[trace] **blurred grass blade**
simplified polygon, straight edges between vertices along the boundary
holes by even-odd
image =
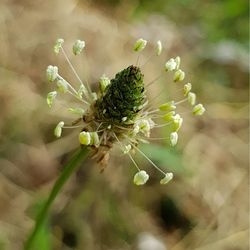
[[[81,148],[65,166],[62,172],[55,183],[46,202],[40,211],[36,219],[36,223],[34,228],[32,232],[26,242],[24,246],[24,250],[28,250],[35,249],[34,246],[35,241],[43,226],[47,218],[48,212],[53,202],[61,190],[65,183],[69,178],[76,170],[82,160],[86,159],[88,155],[88,149],[86,148]]]

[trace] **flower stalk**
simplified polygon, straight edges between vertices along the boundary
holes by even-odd
[[[35,239],[43,224],[47,217],[52,204],[56,198],[66,182],[70,177],[80,166],[80,162],[87,158],[89,151],[86,147],[81,147],[76,153],[73,157],[65,166],[63,170],[58,178],[55,183],[52,189],[46,202],[40,211],[37,216],[36,221],[34,228],[32,232],[28,238],[24,246],[24,250],[29,250],[33,249],[34,245]]]

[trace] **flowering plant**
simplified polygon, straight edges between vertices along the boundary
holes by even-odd
[[[155,108],[152,108],[148,101],[146,88],[157,80],[158,78],[144,85],[144,76],[139,65],[139,55],[135,65],[130,65],[116,74],[114,78],[110,79],[104,75],[99,79],[99,92],[93,92],[87,82],[85,84],[80,78],[72,64],[63,46],[64,40],[58,39],[54,47],[54,52],[57,54],[62,53],[79,82],[79,86],[76,88],[71,84],[60,74],[57,66],[48,65],[46,72],[48,81],[56,84],[56,89],[48,93],[47,98],[47,104],[51,108],[58,95],[67,93],[74,97],[80,104],[76,107],[69,107],[68,111],[76,115],[77,119],[68,124],[61,120],[54,129],[54,134],[57,138],[61,137],[64,129],[71,128],[79,129],[79,142],[81,149],[65,167],[55,183],[47,201],[36,218],[36,224],[32,232],[25,245],[26,250],[32,249],[32,245],[35,237],[43,224],[50,207],[62,188],[64,184],[71,175],[76,170],[78,163],[88,156],[89,149],[102,167],[104,169],[109,159],[109,153],[115,144],[122,150],[122,152],[130,158],[137,170],[134,176],[134,184],[139,185],[143,185],[148,181],[149,177],[146,171],[141,169],[134,159],[133,154],[137,152],[144,156],[151,164],[155,168],[163,175],[160,184],[167,184],[173,177],[173,173],[169,172],[165,172],[160,168],[138,147],[139,143],[147,143],[151,139],[167,139],[172,147],[178,143],[178,132],[182,125],[183,119],[179,113],[176,113],[177,106],[182,103],[187,101],[192,108],[193,115],[201,115],[206,111],[202,104],[196,104],[196,94],[190,91],[193,89],[191,83],[184,84],[182,88],[184,99],[179,101],[169,100]],[[168,59],[164,66],[165,72],[173,72],[173,82],[183,82],[185,78],[185,72],[180,69],[180,57]],[[151,129],[169,126],[169,135],[165,138],[151,138]],[[80,55],[85,48],[85,41],[78,40],[73,44],[72,51],[75,56]],[[141,38],[136,41],[133,49],[135,53],[139,53],[145,49],[147,41]],[[155,56],[160,56],[162,51],[162,44],[159,40],[156,45],[156,49]]]

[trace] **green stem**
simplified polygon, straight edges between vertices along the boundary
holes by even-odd
[[[32,249],[33,244],[34,240],[40,229],[46,219],[49,210],[53,202],[61,190],[65,183],[74,172],[76,171],[79,164],[82,160],[88,156],[88,150],[85,148],[81,148],[74,156],[65,166],[63,170],[54,185],[46,202],[40,211],[36,219],[36,223],[34,228],[32,232],[26,242],[24,246],[24,250],[28,250]]]

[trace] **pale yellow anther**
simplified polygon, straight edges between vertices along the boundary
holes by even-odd
[[[57,138],[61,137],[62,131],[63,125],[64,127],[64,122],[62,121],[60,121],[57,125],[54,130],[54,134]]]
[[[55,91],[51,91],[53,92],[49,92],[47,95],[47,103],[50,108],[51,108],[54,101],[57,95],[57,92]]]
[[[149,177],[149,175],[145,172],[147,171],[142,170],[140,171],[139,172],[135,174],[134,179],[134,184],[137,185],[143,185],[148,181]]]
[[[163,111],[170,111],[176,109],[175,102],[173,101],[169,101],[169,102],[161,104],[159,107],[160,110]]]
[[[107,87],[110,83],[110,79],[105,75],[103,75],[100,79],[99,84],[100,90],[103,94],[104,93]]]
[[[52,82],[57,79],[58,75],[58,67],[56,66],[49,65],[47,68],[46,72],[47,80],[50,82]]]
[[[69,108],[68,111],[73,114],[82,116],[85,112],[85,110],[81,108]]]
[[[173,118],[173,130],[174,132],[178,132],[178,131],[181,127],[183,122],[183,118],[180,118],[182,117],[178,114],[176,114]]]
[[[165,64],[165,70],[168,71],[174,71],[175,70],[177,65],[175,59],[172,58],[168,60]]]
[[[186,83],[188,84],[185,84],[183,88],[183,92],[184,96],[187,96],[191,90],[192,88],[192,84],[190,83]]]
[[[194,115],[200,116],[203,115],[203,114],[206,110],[202,104],[196,104],[198,105],[194,106],[193,111],[192,111]]]
[[[174,82],[183,81],[185,77],[185,72],[180,69],[179,69],[175,72],[174,76],[174,80],[173,78]]]
[[[176,70],[178,70],[179,69],[181,60],[179,56],[178,55],[175,59],[176,65]]]
[[[158,57],[162,52],[162,44],[160,40],[158,42],[157,40],[157,44],[156,53]]]
[[[54,46],[54,50],[55,54],[58,54],[60,51],[62,47],[63,42],[64,44],[64,39],[60,38],[58,40],[57,38],[55,45]]]
[[[140,52],[141,51],[146,47],[147,43],[147,41],[141,38],[139,39],[138,39],[134,45],[133,51],[134,50],[136,52]]]
[[[170,122],[174,120],[175,112],[176,111],[171,111],[169,112],[163,116],[163,118],[166,122]]]
[[[128,154],[132,148],[133,147],[129,144],[127,145],[125,145],[123,151],[124,154]]]
[[[166,173],[164,178],[162,180],[161,178],[160,184],[165,185],[166,184],[173,179],[173,173],[169,172],[170,173]]]
[[[196,100],[196,94],[192,92],[189,92],[188,95],[188,100],[189,104],[193,106],[194,104],[195,106]]]
[[[76,40],[76,42],[74,44],[72,49],[74,54],[77,55],[79,55],[81,53],[85,46],[85,41],[80,40]]]
[[[57,84],[57,90],[62,93],[66,93],[68,90],[68,84],[65,80],[61,79],[59,80],[58,80],[56,84]]]
[[[90,144],[96,146],[98,146],[100,142],[99,137],[97,132],[90,132],[91,141]]]
[[[80,133],[79,136],[79,140],[80,144],[85,145],[90,145],[91,141],[91,137],[89,132],[86,132],[84,131]]]
[[[172,132],[170,135],[170,144],[171,146],[175,146],[177,144],[178,140],[178,136],[177,132]]]

